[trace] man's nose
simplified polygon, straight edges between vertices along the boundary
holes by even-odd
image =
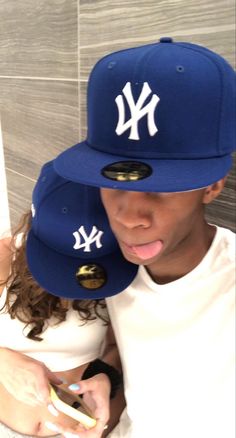
[[[144,228],[149,228],[151,224],[151,211],[148,211],[147,208],[144,194],[141,192],[131,192],[126,191],[128,192],[124,192],[118,204],[115,218],[117,222],[128,228],[132,229],[137,227]]]

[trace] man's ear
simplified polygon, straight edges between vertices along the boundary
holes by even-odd
[[[203,204],[208,204],[212,202],[215,198],[217,198],[223,189],[225,184],[226,180],[227,177],[225,177],[223,178],[204,189],[203,200]]]

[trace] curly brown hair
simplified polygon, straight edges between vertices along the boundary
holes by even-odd
[[[30,328],[26,336],[31,339],[40,342],[43,338],[39,336],[45,329],[45,323],[50,317],[55,317],[55,324],[59,324],[65,320],[68,309],[68,305],[65,307],[65,302],[71,307],[78,312],[84,324],[88,321],[94,320],[100,317],[106,326],[109,322],[108,316],[106,309],[105,301],[101,299],[97,300],[65,300],[52,295],[39,286],[32,276],[28,268],[25,249],[28,232],[30,228],[32,217],[30,211],[22,216],[21,222],[13,234],[11,242],[11,250],[14,255],[12,259],[10,273],[7,279],[0,284],[7,286],[7,299],[2,309],[9,313],[12,319],[17,318],[22,322],[26,324],[24,328]],[[16,245],[16,237],[21,232],[21,246]]]

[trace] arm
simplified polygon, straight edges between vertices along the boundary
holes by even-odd
[[[0,382],[13,397],[20,401],[33,406],[43,403],[48,403],[49,399],[49,381],[59,385],[62,381],[56,377],[44,364],[21,353],[7,348],[0,347]]]
[[[97,417],[103,420],[104,424],[108,423],[108,428],[103,431],[102,437],[106,437],[116,425],[125,406],[123,383],[117,386],[116,381],[116,377],[114,382],[112,377],[113,385],[112,383],[113,388],[112,391],[116,395],[110,397],[108,409],[104,404],[97,413]],[[111,366],[120,373],[122,374],[122,368],[119,353],[117,346],[116,341],[113,330],[111,325],[109,325],[107,330],[104,347],[102,355],[100,359],[107,364]],[[101,373],[94,375],[91,380],[103,375],[103,379],[107,377],[102,371],[103,365],[101,364]],[[109,412],[107,417],[109,420],[105,421],[105,411],[106,413],[109,408]],[[94,371],[96,372],[96,366]],[[106,373],[105,369],[104,373]],[[86,376],[86,370],[85,373]]]
[[[111,324],[108,328],[106,340],[106,345],[103,353],[102,360],[115,368],[122,373],[122,368],[119,353],[116,342],[113,330]],[[106,437],[116,425],[119,421],[120,416],[126,404],[124,396],[124,390],[123,383],[117,391],[116,395],[110,402],[110,418],[108,424],[108,429],[104,431],[103,437]]]
[[[33,406],[37,405],[48,400],[49,396],[48,384],[49,380],[55,383],[61,383],[61,381],[42,363],[14,350],[0,346],[0,382],[12,396],[20,401]],[[11,261],[12,260],[11,237],[0,240],[0,296],[1,294],[10,271]]]
[[[93,428],[86,431],[79,426],[76,429],[64,428],[60,424],[55,421],[53,426],[58,428],[50,429],[63,434],[68,433],[74,434],[74,437],[85,438],[98,438],[105,437],[115,426],[118,422],[121,414],[125,406],[123,391],[123,388],[119,388],[114,398],[110,400],[111,385],[110,380],[106,374],[100,372],[89,379],[78,381],[79,389],[74,391],[78,394],[83,394],[84,400],[90,407],[94,413],[94,416],[97,420],[97,425]],[[109,325],[107,332],[104,349],[101,358],[101,360],[121,371],[121,364],[112,328]],[[108,423],[108,428],[104,429],[104,428]]]
[[[105,362],[117,369],[118,371],[122,372],[122,368],[119,353],[117,346],[116,341],[113,330],[111,325],[109,325],[107,331],[104,350],[101,359]]]
[[[4,283],[9,275],[11,262],[12,257],[11,244],[11,237],[9,237],[0,240],[0,296],[5,285]]]

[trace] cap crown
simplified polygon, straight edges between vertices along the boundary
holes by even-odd
[[[58,175],[54,170],[52,162],[43,166],[41,173],[33,192],[32,203],[32,229],[35,235],[46,245],[50,248],[64,255],[86,259],[91,257],[96,258],[110,253],[117,249],[118,245],[110,228],[105,211],[100,199],[99,189],[95,187],[89,187],[81,184],[68,181]]]
[[[203,47],[188,43],[176,43],[167,38],[158,43],[146,45],[113,53],[101,59],[95,66],[91,74],[88,89],[88,132],[87,143],[96,150],[125,157],[153,159],[193,159],[218,157],[230,154],[236,147],[236,131],[235,127],[236,109],[235,73],[231,66],[219,55]]]

